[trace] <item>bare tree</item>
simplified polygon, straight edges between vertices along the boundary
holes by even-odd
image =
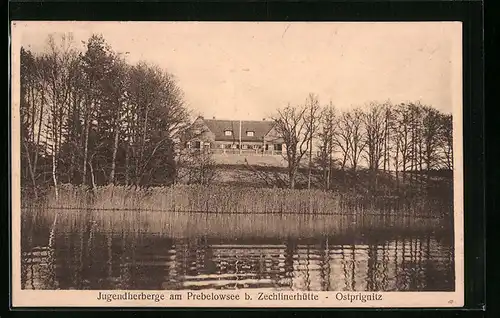
[[[295,107],[288,105],[285,107],[277,111],[277,115],[274,119],[275,123],[275,129],[278,135],[283,138],[286,149],[286,153],[284,156],[287,163],[289,186],[291,189],[295,189],[295,183],[297,172],[303,157],[308,151],[310,132],[308,128],[310,127],[307,123],[306,114],[307,108],[299,106]]]
[[[363,113],[364,133],[364,142],[366,146],[364,150],[366,155],[366,159],[368,163],[368,168],[373,171],[378,170],[380,166],[383,157],[385,126],[385,115],[384,117],[385,110],[384,105],[376,103],[370,103],[366,112]]]
[[[410,180],[414,183],[417,183],[419,180],[418,172],[421,172],[423,167],[423,147],[422,124],[422,109],[420,103],[409,103],[407,110],[409,115],[410,125],[410,136],[411,140],[410,155],[410,166],[411,176]]]
[[[429,179],[431,170],[438,167],[439,159],[438,148],[442,122],[439,113],[436,109],[424,105],[422,109],[424,114],[423,119],[423,134],[422,138],[424,146],[423,149],[423,160],[425,164],[425,168],[427,172],[427,182]]]
[[[336,122],[336,131],[337,133],[333,135],[333,146],[338,149],[341,157],[340,162],[340,166],[342,171],[344,171],[351,151],[352,131],[350,127],[351,121],[347,111],[343,111],[340,116]]]
[[[399,104],[394,111],[394,117],[395,123],[394,128],[394,132],[392,136],[394,146],[394,162],[396,173],[396,178],[399,183],[399,171],[403,171],[402,178],[404,182],[406,179],[406,173],[410,164],[412,142],[411,141],[411,120],[407,104]]]
[[[384,145],[386,129],[385,124],[385,105],[373,102],[368,105],[368,109],[363,114],[364,132],[363,136],[366,147],[364,148],[365,156],[371,176],[371,185],[374,190],[376,188],[377,180],[377,172],[380,167],[381,161],[383,157]]]
[[[391,139],[394,128],[395,121],[393,111],[393,105],[389,101],[384,104],[384,133],[383,166],[383,171],[386,172],[390,170],[390,166],[391,162],[390,157],[391,147],[393,146],[391,143]]]
[[[320,107],[319,102],[317,96],[311,93],[308,97],[305,107],[307,110],[305,114],[306,129],[309,133],[308,140],[309,145],[308,146],[309,153],[308,168],[308,190],[311,186],[312,162],[313,140],[316,136],[319,126],[321,119]]]
[[[343,119],[345,123],[345,127],[349,132],[349,147],[348,158],[350,162],[351,170],[356,171],[360,161],[361,155],[365,149],[366,143],[365,139],[363,137],[363,113],[360,108],[356,108],[351,111],[346,113]]]
[[[441,155],[440,157],[445,169],[449,170],[453,170],[453,130],[452,115],[444,114],[440,114],[441,128],[439,136],[439,142]]]
[[[318,135],[320,151],[319,156],[319,160],[320,164],[323,169],[324,186],[326,190],[330,190],[330,184],[331,174],[333,163],[333,154],[335,150],[336,146],[335,140],[337,131],[337,118],[336,111],[331,101],[328,107],[323,108],[321,117],[321,124],[320,122],[321,129]]]

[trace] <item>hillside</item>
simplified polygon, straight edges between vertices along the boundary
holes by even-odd
[[[375,174],[366,169],[362,168],[356,171],[336,169],[331,170],[329,189],[341,193],[353,193],[358,195],[405,196],[425,192],[429,195],[443,196],[448,197],[452,195],[453,184],[452,173],[448,171],[434,171],[427,177],[427,173],[409,172],[403,173],[399,171],[397,179],[395,171],[379,171]],[[216,163],[216,183],[255,187],[273,187],[286,188],[288,184],[287,167],[286,161],[281,156],[249,156],[227,155],[214,155],[213,158]],[[327,185],[325,172],[316,166],[312,171],[311,184],[312,188],[324,189]],[[308,167],[304,163],[297,173],[296,188],[307,188],[308,180]]]

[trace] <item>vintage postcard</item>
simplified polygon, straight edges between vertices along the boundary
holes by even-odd
[[[462,25],[458,22],[310,22],[38,22],[13,21],[12,26],[12,303],[14,307],[92,306],[143,307],[457,307],[464,306],[462,114]]]

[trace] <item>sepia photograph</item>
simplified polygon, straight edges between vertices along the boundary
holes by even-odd
[[[462,25],[457,22],[32,22],[16,21],[12,23],[12,269],[13,305],[25,306],[330,307],[428,307],[463,306],[462,44]]]

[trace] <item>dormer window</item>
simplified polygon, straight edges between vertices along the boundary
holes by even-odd
[[[230,130],[225,130],[224,134],[226,135],[224,136],[232,136],[232,131]]]
[[[247,136],[252,137],[254,136],[254,131],[247,131],[246,134]]]

